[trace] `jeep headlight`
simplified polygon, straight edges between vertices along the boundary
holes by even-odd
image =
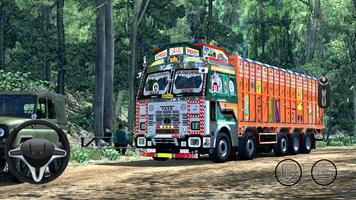
[[[5,134],[5,130],[2,128],[0,128],[0,138],[4,136]]]

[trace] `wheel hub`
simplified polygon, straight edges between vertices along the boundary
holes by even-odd
[[[226,140],[220,140],[219,144],[219,148],[220,154],[222,157],[225,157],[227,153],[227,144]]]

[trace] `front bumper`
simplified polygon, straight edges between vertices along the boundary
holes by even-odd
[[[165,158],[182,159],[198,159],[198,154],[196,153],[163,153],[145,152],[139,152],[139,155],[145,157],[150,157]]]

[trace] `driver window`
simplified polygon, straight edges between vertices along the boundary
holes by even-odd
[[[54,104],[52,101],[53,100],[48,99],[47,104],[48,102],[48,118],[51,119],[56,119],[56,116]]]
[[[40,100],[39,98],[39,106],[37,110],[37,112],[40,112],[38,113],[36,114],[41,116],[38,117],[42,118],[46,118],[47,117],[46,114],[46,99],[41,98]]]

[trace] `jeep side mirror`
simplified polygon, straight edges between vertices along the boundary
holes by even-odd
[[[320,77],[318,84],[318,105],[320,108],[324,108],[329,107],[331,103],[330,100],[330,85],[328,79],[326,77],[322,76],[323,77]]]

